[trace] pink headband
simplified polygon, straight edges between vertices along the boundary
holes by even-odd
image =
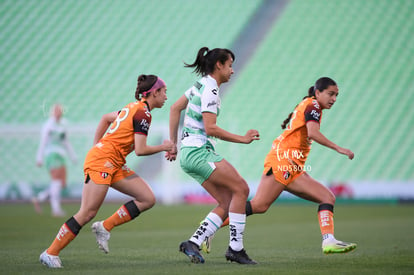
[[[166,85],[164,81],[159,77],[158,77],[156,82],[155,83],[149,90],[142,93],[142,96],[145,97],[148,95],[153,91],[155,91],[163,87],[166,87]]]

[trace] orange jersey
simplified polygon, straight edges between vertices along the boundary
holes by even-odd
[[[144,101],[137,101],[128,104],[120,111],[115,121],[110,126],[106,133],[96,145],[91,149],[85,162],[85,168],[90,167],[94,167],[97,171],[109,172],[122,167],[126,162],[125,157],[134,150],[135,146],[134,138],[135,134],[140,134],[147,135],[151,122],[152,118],[148,104]]]
[[[312,140],[308,138],[308,134],[306,126],[306,122],[313,121],[320,123],[322,116],[322,110],[315,98],[307,98],[297,105],[287,126],[283,133],[276,139],[274,141],[272,145],[272,151],[276,153],[278,160],[286,159],[298,165],[302,166],[304,165],[310,151]]]

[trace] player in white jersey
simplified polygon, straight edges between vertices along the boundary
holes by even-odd
[[[67,136],[66,121],[62,118],[63,112],[63,107],[59,104],[54,104],[51,109],[51,115],[50,117],[43,126],[41,132],[41,137],[36,159],[37,164],[40,168],[44,163],[50,174],[51,180],[49,187],[39,193],[36,197],[31,198],[37,212],[43,212],[39,204],[50,198],[50,200],[52,215],[58,217],[64,216],[65,214],[61,207],[61,190],[66,187],[66,162],[67,154],[75,164],[77,159]]]
[[[210,50],[205,46],[198,51],[197,58],[193,64],[185,64],[186,66],[195,68],[195,72],[203,77],[171,106],[170,115],[170,138],[177,146],[177,138],[178,126],[181,112],[186,108],[180,151],[180,164],[183,170],[201,184],[203,188],[217,200],[218,204],[205,218],[192,236],[180,244],[179,250],[189,257],[192,263],[204,263],[204,259],[200,253],[200,246],[206,237],[210,237],[219,229],[224,220],[229,216],[230,226],[230,239],[229,246],[225,254],[227,260],[237,262],[241,264],[257,264],[246,253],[243,244],[243,235],[246,221],[245,206],[249,193],[249,188],[246,182],[232,165],[221,156],[215,152],[215,138],[231,142],[248,144],[260,138],[257,130],[248,130],[244,136],[231,133],[219,127],[216,123],[220,108],[219,86],[229,81],[233,71],[232,66],[234,59],[234,54],[228,49],[217,49]],[[166,158],[171,161],[176,159],[177,153],[177,147],[173,150],[166,153]]]

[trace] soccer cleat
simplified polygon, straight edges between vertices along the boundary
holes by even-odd
[[[238,263],[241,264],[256,264],[258,263],[250,258],[249,257],[244,249],[243,249],[240,251],[235,251],[230,247],[226,250],[225,256],[228,261],[234,262],[233,261]]]
[[[188,240],[181,243],[179,247],[179,251],[182,252],[189,257],[190,261],[197,264],[200,263],[204,263],[205,261],[201,254],[199,252],[199,247],[194,243]]]
[[[351,251],[355,249],[358,246],[354,243],[350,243],[339,241],[335,239],[331,240],[325,240],[323,243],[322,247],[323,253],[327,254],[334,253],[346,253]]]
[[[42,253],[41,254],[39,260],[42,264],[50,268],[63,268],[62,263],[59,257],[60,256],[55,256],[48,254],[46,250]]]
[[[206,239],[202,242],[201,246],[201,250],[206,253],[210,253],[211,251],[211,244],[213,237],[214,239],[214,234],[210,236],[205,238]]]
[[[100,249],[105,253],[109,253],[108,240],[109,242],[110,236],[110,232],[107,231],[103,226],[103,221],[99,221],[92,224],[91,229],[92,227],[92,232],[95,234],[96,240]]]

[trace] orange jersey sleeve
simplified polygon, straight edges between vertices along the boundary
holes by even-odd
[[[112,164],[116,167],[120,167],[124,165],[126,156],[134,150],[135,138],[134,139],[135,134],[140,134],[147,135],[151,122],[152,118],[148,104],[144,101],[136,101],[138,102],[133,102],[125,106],[119,113],[115,121],[110,126],[103,138],[94,146],[107,158],[111,159]]]
[[[300,165],[304,165],[311,148],[312,140],[308,138],[306,123],[312,121],[317,123],[321,123],[322,114],[322,110],[315,98],[306,98],[296,106],[289,123],[284,131],[278,138],[274,140],[272,148],[277,151],[279,158],[287,158]]]

